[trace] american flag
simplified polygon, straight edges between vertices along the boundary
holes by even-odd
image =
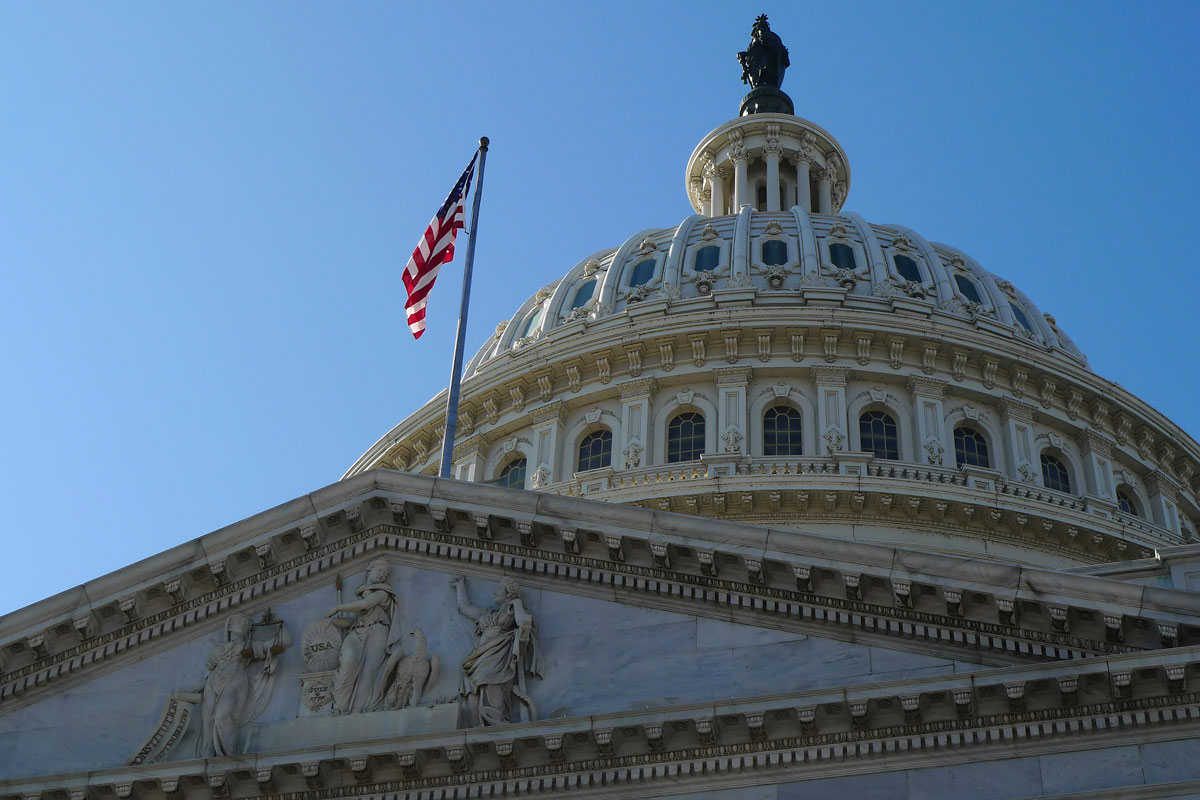
[[[427,297],[433,286],[441,265],[452,260],[457,232],[464,227],[465,213],[465,199],[469,191],[475,163],[478,156],[477,152],[430,223],[408,261],[403,274],[403,278],[408,294],[406,305],[407,321],[415,339],[419,339],[424,331]]]

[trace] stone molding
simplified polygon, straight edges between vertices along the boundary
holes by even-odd
[[[1073,751],[1195,736],[1200,727],[1200,692],[1189,691],[1200,669],[1200,649],[1187,648],[1167,653],[1147,653],[794,693],[726,702],[681,705],[649,711],[617,712],[508,726],[376,740],[345,748],[323,747],[256,756],[251,770],[242,756],[0,782],[3,800],[53,800],[59,792],[78,800],[111,792],[128,798],[137,786],[137,799],[165,795],[193,800],[221,800],[236,785],[238,796],[318,800],[402,791],[407,798],[437,798],[459,790],[477,796],[543,792],[609,796],[624,784],[642,795],[659,780],[674,787],[691,780],[711,789],[714,776],[732,779],[727,785],[775,782],[928,765],[929,752],[936,752],[939,764],[1011,758],[1011,741],[1023,740],[1021,755]]]
[[[947,648],[1010,660],[1062,658],[1174,646],[1191,640],[1188,627],[1200,613],[1200,600],[1194,594],[1002,564],[987,564],[875,545],[832,541],[821,537],[609,505],[599,513],[591,502],[397,473],[372,472],[292,502],[329,512],[317,519],[324,543],[314,547],[273,511],[260,515],[277,524],[273,529],[255,531],[257,517],[210,536],[242,536],[237,549],[245,553],[275,540],[275,564],[229,559],[246,569],[212,588],[192,587],[186,600],[142,615],[77,643],[60,643],[33,661],[10,667],[0,678],[0,703],[36,696],[77,675],[225,613],[296,588],[312,577],[373,552],[394,552],[410,559],[440,561],[455,571],[501,570],[515,572],[533,584],[570,593],[593,587],[630,592],[630,601],[726,619],[731,612],[825,635],[877,637],[902,647],[915,642],[943,653]],[[466,522],[482,514],[574,532],[598,529],[629,542],[624,560],[615,560],[600,543],[561,549],[558,536],[541,537],[536,545],[523,544],[513,525],[506,539],[490,526],[485,540]],[[58,626],[53,598],[9,616],[0,632],[0,643],[27,642]],[[899,579],[934,590],[915,609],[898,603],[889,588]],[[947,613],[936,589],[949,586],[967,593],[964,616]],[[862,601],[843,597],[837,573],[859,575],[868,592]],[[1109,642],[1102,619],[1113,615],[1130,619],[1125,643]],[[646,542],[651,538],[668,549],[670,569],[657,567]],[[1060,629],[1046,613],[1051,605],[1073,614],[1071,631]],[[818,570],[814,593],[796,584],[796,569]],[[1023,603],[1015,621],[994,610],[1000,600]],[[181,572],[154,575],[157,587],[208,562],[192,562]],[[721,564],[720,577],[694,554],[709,541],[710,564]],[[138,586],[147,567],[141,564],[121,570]],[[440,526],[430,514],[434,496],[446,522]],[[112,602],[137,594],[131,586],[114,592]],[[1164,625],[1177,631],[1170,641],[1158,639]],[[52,613],[39,622],[38,605]],[[90,610],[95,614],[107,603],[103,599]],[[971,563],[969,579],[961,571]]]

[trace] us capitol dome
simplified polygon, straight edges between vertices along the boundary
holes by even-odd
[[[753,88],[737,117],[704,135],[687,160],[682,182],[694,213],[674,227],[641,229],[613,247],[582,256],[559,280],[535,290],[465,367],[453,475],[465,480],[934,551],[1064,569],[1150,558],[1160,549],[1193,541],[1200,514],[1196,498],[1198,444],[1152,407],[1090,370],[1086,356],[1052,316],[1003,276],[1004,265],[983,265],[957,246],[931,241],[903,224],[870,222],[850,209],[851,160],[831,133],[792,112],[792,102],[778,87],[787,64],[743,63]],[[444,426],[444,392],[396,425],[353,464],[346,478],[377,467],[434,475]]]

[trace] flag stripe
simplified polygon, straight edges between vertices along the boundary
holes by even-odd
[[[465,204],[478,152],[463,173],[419,240],[402,273],[402,278],[408,295],[405,307],[408,325],[415,339],[419,339],[424,331],[427,299],[442,265],[452,260],[454,254],[457,232],[465,225]]]

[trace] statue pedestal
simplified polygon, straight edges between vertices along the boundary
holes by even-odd
[[[794,115],[794,106],[790,97],[780,89],[772,86],[761,86],[750,91],[742,100],[739,116],[744,116],[756,113],[778,113]]]
[[[276,722],[248,726],[243,733],[242,752],[250,753],[283,750],[300,747],[326,745],[331,742],[342,742],[395,737],[433,732],[452,731],[457,728],[459,707],[457,701],[433,705],[367,713],[336,715],[324,713]]]

